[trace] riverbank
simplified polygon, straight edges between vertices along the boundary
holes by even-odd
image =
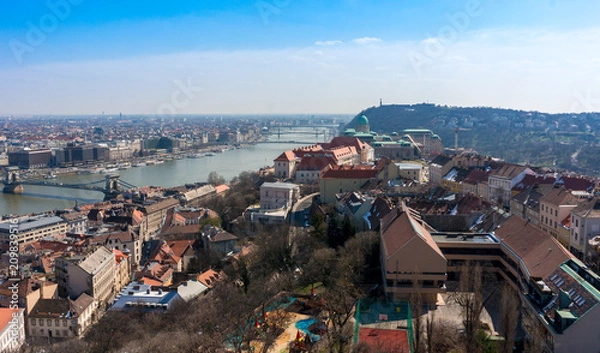
[[[247,145],[242,148],[229,150],[209,156],[198,158],[186,158],[166,160],[161,164],[139,167],[133,167],[117,171],[123,181],[136,186],[154,186],[171,187],[207,181],[209,173],[215,172],[228,181],[237,176],[244,171],[256,171],[268,165],[272,165],[274,159],[284,151],[300,147],[300,144],[279,143],[263,143],[254,145]],[[22,195],[6,194],[0,194],[0,213],[5,214],[24,214],[42,212],[58,209],[72,208],[77,201],[80,205],[100,201],[105,197],[102,193],[85,190],[77,190],[44,186],[25,186]],[[87,184],[104,180],[104,174],[85,173],[79,174],[71,169],[69,173],[66,169],[58,172],[52,183],[77,184]],[[40,173],[37,178],[43,178],[44,173]]]
[[[105,161],[97,161],[75,166],[46,168],[39,168],[28,170],[20,170],[19,173],[21,179],[54,179],[61,175],[118,173],[121,171],[134,167],[140,167],[161,164],[167,161],[177,160],[187,158],[201,158],[209,156],[213,156],[230,150],[246,148],[263,142],[266,138],[262,137],[256,142],[231,145],[212,145],[197,149],[180,150],[173,152],[152,153],[147,156],[131,158],[127,160]]]

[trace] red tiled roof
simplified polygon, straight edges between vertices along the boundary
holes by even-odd
[[[136,209],[134,209],[132,213],[132,225],[138,225],[143,221],[144,215],[142,212]]]
[[[297,159],[296,155],[291,151],[288,151],[284,152],[273,161],[283,161],[288,162],[293,161]]]
[[[512,190],[518,192],[524,191],[529,189],[535,185],[552,185],[557,180],[553,176],[543,175],[532,175],[528,174],[519,182],[514,186]]]
[[[475,185],[481,182],[486,181],[488,180],[488,176],[491,172],[480,169],[474,169],[461,181],[464,183]]]
[[[359,139],[355,137],[343,136],[339,136],[334,138],[327,144],[323,144],[323,148],[329,149],[340,146],[353,146],[358,152],[363,148],[371,148],[371,146],[363,142]]]
[[[580,177],[563,176],[563,177],[559,179],[558,183],[563,185],[565,189],[573,191],[586,191],[594,186],[594,181],[592,180]]]
[[[5,308],[0,308],[0,332],[4,330],[8,325],[12,319],[13,317],[13,313],[17,313],[22,310],[24,309],[21,308],[17,309]]]
[[[562,205],[578,205],[579,199],[571,194],[571,192],[562,188],[554,188],[548,193],[540,198],[540,202],[542,202],[557,206]]]
[[[217,194],[225,192],[229,190],[230,190],[230,188],[229,186],[225,184],[223,184],[215,186],[215,190]]]
[[[495,235],[524,262],[531,276],[543,278],[552,272],[562,263],[574,256],[567,250],[555,239],[551,236],[517,215],[512,215],[495,230]]]
[[[172,216],[172,224],[185,224],[186,220],[186,216],[185,218],[182,214],[179,213],[177,213]]]
[[[222,274],[211,269],[210,269],[197,276],[198,280],[208,287],[213,288],[217,281],[221,280],[222,278]]]
[[[507,178],[512,179],[514,178],[526,169],[527,169],[527,167],[513,164],[505,164],[504,166],[491,174],[493,176]]]
[[[167,243],[162,243],[150,256],[148,261],[155,261],[161,264],[175,264],[179,262],[180,258]]]
[[[196,224],[192,224],[190,225],[172,226],[163,228],[162,233],[163,236],[170,235],[197,235],[200,231],[200,225]]]
[[[322,179],[368,179],[375,178],[379,171],[376,167],[372,166],[353,165],[351,166],[336,166],[326,169],[321,176]]]
[[[168,243],[174,254],[180,257],[183,257],[185,253],[188,249],[191,249],[193,244],[193,240],[172,240],[174,241],[169,241]]]
[[[113,252],[115,255],[116,264],[117,262],[119,265],[124,258],[128,258],[128,256],[119,250],[117,249],[113,249]]]
[[[335,161],[332,157],[326,156],[304,156],[301,161],[296,168],[297,171],[302,171],[321,170],[330,165],[336,165]]]

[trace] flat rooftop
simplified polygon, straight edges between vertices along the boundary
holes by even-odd
[[[494,235],[486,233],[445,233],[439,232],[430,234],[436,243],[478,243],[499,244],[499,241]]]
[[[18,223],[12,223],[11,220],[0,223],[0,233],[10,233],[11,225],[14,229],[16,225],[19,232],[26,232],[31,230],[45,227],[59,223],[66,223],[61,217],[53,216],[47,216],[44,215],[40,216],[20,218]]]

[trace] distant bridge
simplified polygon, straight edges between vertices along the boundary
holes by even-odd
[[[6,169],[6,175],[4,180],[2,181],[4,185],[3,192],[16,194],[23,193],[24,185],[42,186],[73,189],[93,191],[100,192],[105,194],[105,199],[109,199],[114,197],[119,194],[124,190],[136,188],[136,186],[120,179],[120,175],[114,173],[106,174],[104,180],[100,180],[83,183],[69,184],[47,180],[27,179],[22,180],[19,176],[19,169],[16,167],[10,167]]]
[[[280,140],[283,134],[285,140],[285,135],[314,135],[317,141],[321,135],[324,141],[328,140],[328,137],[336,136],[339,128],[337,125],[330,125],[328,126],[282,126],[274,127],[269,130],[263,131],[263,134],[268,135],[277,135],[278,140],[279,138]]]

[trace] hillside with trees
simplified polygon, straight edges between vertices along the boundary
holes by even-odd
[[[485,107],[450,107],[424,103],[411,105],[385,105],[369,108],[359,113],[346,127],[354,127],[357,118],[363,114],[367,116],[372,130],[382,134],[397,132],[401,135],[403,129],[416,128],[429,129],[440,136],[445,147],[454,147],[456,128],[459,136],[458,147],[471,148],[482,154],[498,157],[511,162],[542,166],[560,170],[567,170],[592,175],[599,174],[600,155],[596,153],[600,145],[596,135],[600,128],[600,113],[560,114],[548,114],[539,112]]]

